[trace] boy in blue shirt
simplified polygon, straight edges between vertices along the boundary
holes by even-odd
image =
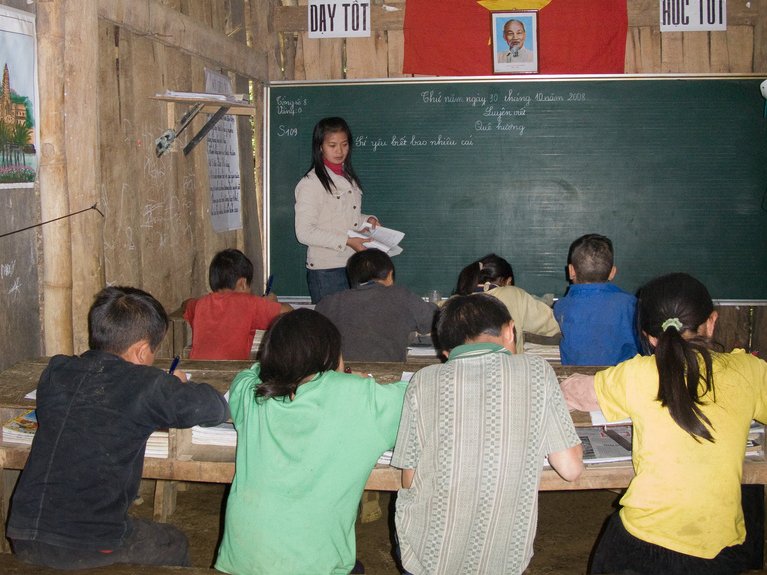
[[[562,337],[560,344],[561,364],[566,365],[614,365],[639,354],[639,345],[635,324],[636,298],[610,283],[617,271],[614,262],[613,246],[611,240],[599,234],[587,234],[577,239],[571,244],[568,257],[568,274],[572,283],[565,296],[554,304],[554,314],[560,326]]]

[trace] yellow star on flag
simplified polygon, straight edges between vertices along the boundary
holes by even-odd
[[[478,0],[478,4],[491,11],[504,10],[538,10],[549,4],[551,0]]]

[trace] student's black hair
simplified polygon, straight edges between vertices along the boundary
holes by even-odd
[[[348,180],[355,184],[360,188],[362,188],[360,181],[354,170],[352,163],[353,138],[350,128],[344,119],[339,117],[329,117],[321,119],[314,127],[312,139],[312,164],[305,174],[306,177],[313,169],[323,187],[328,193],[332,193],[331,187],[334,187],[332,180],[323,161],[322,145],[327,134],[339,132],[344,132],[347,136],[349,145],[347,157],[344,162],[344,172]]]
[[[367,249],[353,254],[347,261],[346,268],[348,278],[351,286],[354,287],[372,280],[385,280],[390,271],[394,275],[394,267],[391,258],[385,253],[377,249]]]
[[[300,308],[277,318],[264,336],[259,354],[261,383],[256,389],[256,399],[265,399],[291,396],[307,376],[337,369],[340,363],[341,353],[341,335],[333,323],[323,315],[311,309]]]
[[[701,397],[710,391],[715,392],[712,371],[711,341],[696,334],[698,328],[707,321],[714,310],[712,299],[707,289],[700,281],[685,273],[675,273],[659,277],[647,283],[639,290],[638,318],[641,329],[649,336],[658,338],[654,353],[659,376],[659,387],[657,399],[666,407],[677,425],[696,439],[701,438],[714,442],[713,437],[709,428],[713,429],[709,420],[700,409]],[[705,367],[701,369],[701,359]]]
[[[218,291],[224,289],[235,289],[237,281],[241,278],[244,278],[249,286],[252,282],[254,272],[252,263],[243,252],[237,249],[226,249],[217,253],[211,261],[209,268],[209,284],[212,291]]]
[[[600,234],[586,234],[577,239],[571,244],[568,255],[568,263],[573,265],[576,273],[577,283],[603,283],[609,281],[609,277],[614,264],[614,254],[612,240]]]
[[[463,268],[459,275],[456,288],[454,294],[467,295],[476,292],[479,285],[488,283],[501,285],[511,278],[510,286],[514,284],[514,279],[512,267],[508,261],[501,257],[491,253]]]
[[[501,336],[501,328],[512,320],[507,307],[499,300],[491,295],[479,293],[472,295],[460,295],[449,298],[440,311],[436,323],[438,345],[441,350],[449,351],[456,347],[476,338],[482,334],[493,336]]]
[[[89,348],[93,350],[98,350],[120,355],[127,351],[135,342],[147,340],[152,351],[156,350],[166,334],[169,322],[165,309],[155,298],[145,291],[131,287],[108,287],[103,289],[96,295],[88,315]]]

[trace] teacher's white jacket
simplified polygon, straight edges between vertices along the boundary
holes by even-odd
[[[347,259],[355,252],[346,245],[348,229],[358,230],[370,216],[361,213],[362,190],[343,177],[329,171],[329,175],[335,187],[331,187],[331,194],[325,190],[313,170],[298,182],[295,191],[295,231],[298,241],[307,246],[306,269],[328,269],[345,267]]]

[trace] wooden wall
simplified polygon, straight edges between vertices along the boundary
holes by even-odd
[[[767,0],[730,1],[727,6],[728,30],[722,32],[660,33],[658,0],[627,0],[629,28],[627,38],[625,73],[736,73],[767,72]],[[274,11],[275,42],[282,65],[270,68],[271,79],[302,79],[373,78],[401,76],[404,47],[403,25],[406,1],[387,1],[373,0],[371,20],[373,33],[371,38],[340,40],[308,39],[306,0],[285,0]]]
[[[150,291],[171,311],[184,299],[207,291],[207,264],[214,253],[225,247],[239,247],[251,256],[261,277],[262,137],[260,115],[256,117],[254,138],[250,140],[248,120],[240,120],[244,224],[243,231],[218,234],[211,230],[204,143],[185,158],[179,150],[156,158],[153,141],[185,111],[181,106],[170,112],[167,105],[150,97],[165,90],[204,91],[204,67],[230,72],[238,92],[247,92],[248,81],[253,81],[256,104],[261,110],[262,85],[269,80],[401,77],[404,48],[403,24],[406,2],[373,0],[373,36],[344,40],[310,40],[306,33],[306,0],[35,0],[0,0],[4,4],[36,12],[41,103],[41,164],[37,189],[11,193],[0,192],[3,210],[14,212],[3,220],[3,225],[55,217],[97,203],[105,217],[92,211],[24,235],[11,247],[3,242],[3,264],[15,253],[25,253],[26,307],[20,307],[4,293],[0,306],[4,340],[25,334],[0,348],[0,370],[17,360],[43,354],[81,352],[87,345],[85,315],[95,292],[104,285],[130,284]],[[722,32],[660,35],[657,24],[657,0],[629,0],[626,73],[767,72],[767,0],[728,3],[729,30]]]
[[[133,285],[149,291],[169,310],[175,310],[185,298],[207,293],[207,266],[214,253],[226,247],[239,247],[252,257],[259,277],[262,273],[262,252],[253,165],[251,125],[249,119],[239,120],[243,224],[243,230],[216,234],[211,227],[206,148],[204,140],[187,157],[180,150],[207,118],[201,113],[169,152],[158,158],[155,153],[155,140],[167,128],[175,127],[188,106],[161,102],[152,97],[167,90],[205,92],[205,68],[230,74],[237,92],[249,93],[248,80],[266,75],[259,62],[264,59],[245,45],[245,0],[167,0],[136,3],[129,0],[55,0],[38,3],[38,30],[41,59],[64,63],[41,81],[41,106],[65,112],[60,123],[42,131],[51,151],[46,162],[41,162],[41,189],[53,192],[42,204],[45,213],[97,204],[105,217],[89,212],[86,218],[45,226],[43,244],[45,259],[44,302],[55,302],[45,306],[45,354],[80,352],[87,348],[86,315],[95,292],[105,285]],[[46,165],[58,166],[58,172],[47,178]]]

